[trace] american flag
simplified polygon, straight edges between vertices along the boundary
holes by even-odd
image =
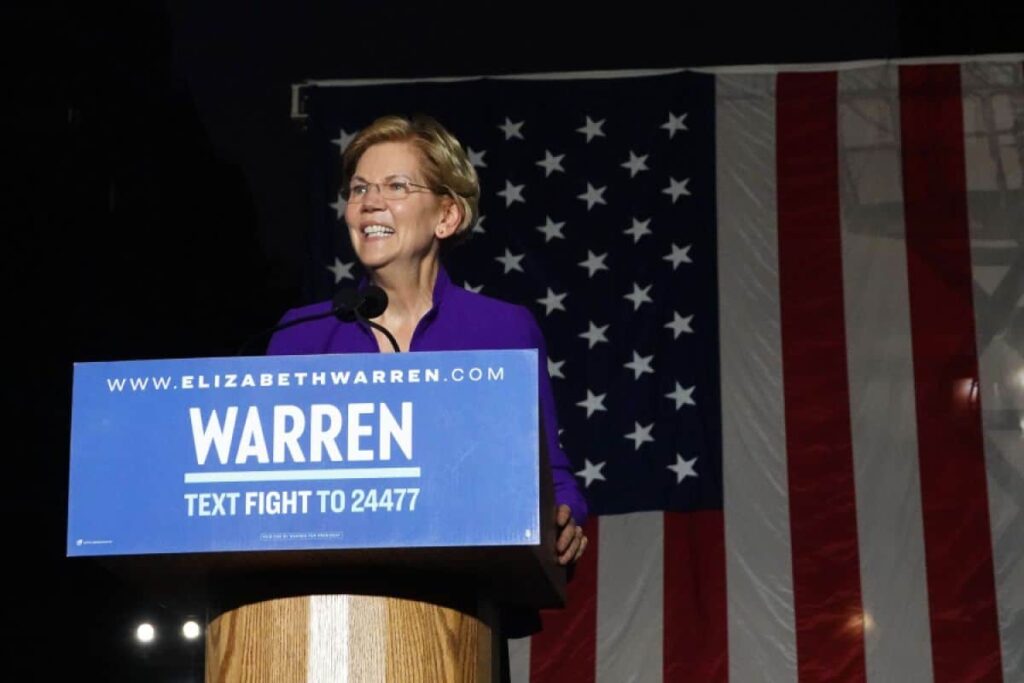
[[[319,82],[299,88],[312,153],[313,243],[309,299],[322,299],[359,272],[341,223],[340,152],[359,129],[381,114],[431,114],[461,139],[482,179],[481,221],[447,264],[456,284],[532,308],[545,333],[564,446],[591,507],[590,548],[571,583],[568,609],[545,613],[542,633],[511,644],[514,681],[1024,681],[1024,90],[1020,61],[991,61],[843,66],[798,72],[773,69],[570,75],[386,83]]]

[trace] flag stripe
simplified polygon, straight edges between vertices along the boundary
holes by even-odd
[[[602,517],[600,525],[600,546],[602,550],[598,562],[597,613],[597,663],[596,682],[601,683],[616,683],[627,680],[639,683],[660,683],[662,679],[662,620],[663,588],[665,581],[663,523],[664,512],[644,512]]]
[[[731,680],[740,683],[761,680],[785,683],[796,682],[796,651],[793,616],[792,575],[785,441],[778,286],[775,181],[775,107],[774,76],[721,76],[716,81],[718,233],[718,270],[719,274],[723,447],[724,521],[727,553],[726,557],[729,670]]]
[[[852,437],[855,478],[867,681],[932,682],[932,672],[918,463],[914,389],[898,135],[899,105],[896,67],[886,66],[839,73],[839,149],[845,161],[840,164],[844,289]]]
[[[565,610],[546,610],[542,612],[542,631],[532,638],[530,650],[530,680],[535,683],[593,683],[595,679],[596,600],[600,549],[599,530],[604,521],[592,516],[585,524],[584,531],[588,538],[587,551],[576,566],[574,575],[567,587],[567,601]]]
[[[1024,391],[1007,391],[1006,370],[1021,372],[1024,365],[1020,340],[1023,329],[1015,334],[1011,324],[1015,316],[1024,321],[1024,260],[1021,256],[1021,208],[1024,204],[1024,177],[1020,151],[1012,146],[1013,137],[1005,132],[1024,129],[1024,75],[1020,63],[964,65],[961,70],[964,108],[966,170],[974,281],[987,284],[974,287],[974,311],[976,324],[989,507],[1004,679],[1016,681],[1024,670],[1024,555],[1024,470],[1019,467],[1024,461],[1024,424],[1019,420],[1024,411]],[[1024,374],[1018,377],[1018,387],[1024,390]],[[1017,209],[1011,208],[1014,194],[1017,198]]]
[[[777,81],[777,132],[780,296],[787,445],[789,460],[789,489],[799,673],[801,681],[864,680],[864,667],[859,566],[846,359],[838,186],[836,75],[832,73],[780,74]]]
[[[729,675],[727,637],[724,532],[724,514],[719,511],[697,511],[692,513],[664,512],[664,559],[666,580],[664,602],[664,680],[675,682],[714,683],[727,681]]]
[[[900,79],[906,225],[922,498],[935,681],[993,680],[1001,674],[984,459],[981,439],[970,256],[966,210],[962,105],[958,66],[901,66]]]
[[[510,639],[508,643],[509,653],[509,661],[510,683],[529,683],[530,679],[531,637],[522,637],[520,638]]]

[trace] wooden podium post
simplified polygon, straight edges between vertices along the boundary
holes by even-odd
[[[271,600],[244,606],[221,615],[207,628],[206,683],[304,683],[316,681],[431,683],[480,683],[498,681],[498,633],[494,606],[482,601],[476,615],[419,601],[396,598],[353,595],[316,595]]]

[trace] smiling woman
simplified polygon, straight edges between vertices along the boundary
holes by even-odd
[[[347,200],[345,219],[353,248],[367,275],[362,284],[380,286],[387,294],[389,306],[373,321],[392,331],[402,351],[537,349],[541,421],[554,483],[559,533],[557,548],[562,565],[577,561],[587,544],[581,528],[588,511],[565,454],[557,441],[558,425],[543,336],[532,314],[527,308],[467,291],[451,283],[441,259],[449,247],[466,236],[477,217],[480,190],[478,177],[461,143],[438,122],[425,116],[413,120],[389,115],[373,122],[356,136],[344,151],[342,196]],[[277,331],[267,348],[269,354],[368,353],[391,351],[390,342],[377,330],[361,323],[327,316]],[[330,301],[288,311],[282,323],[330,311]]]

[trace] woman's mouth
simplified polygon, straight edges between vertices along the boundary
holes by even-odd
[[[371,224],[362,227],[362,234],[368,239],[383,239],[395,233],[394,229],[388,226],[380,224]]]

